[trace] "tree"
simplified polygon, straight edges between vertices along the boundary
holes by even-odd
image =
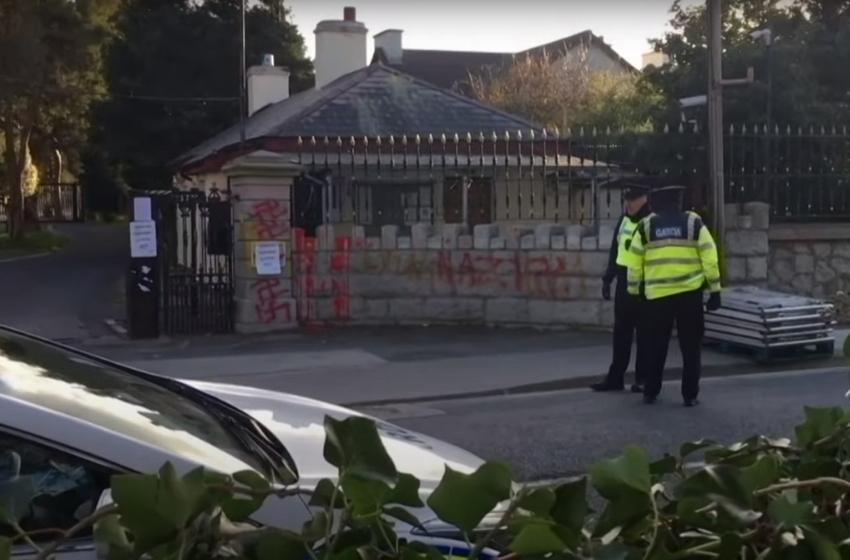
[[[28,164],[31,143],[48,142],[70,150],[79,145],[85,134],[88,113],[91,103],[105,92],[101,75],[102,47],[108,35],[106,24],[117,5],[117,0],[0,0],[0,124],[4,140],[5,187],[9,194],[8,220],[10,237],[17,239],[23,234],[26,216],[24,209],[26,181],[32,177]]]
[[[757,83],[744,87],[728,88],[724,93],[724,111],[727,122],[765,123],[768,96],[772,96],[772,122],[797,126],[847,120],[850,116],[849,100],[850,78],[845,70],[850,64],[850,3],[840,0],[797,0],[791,3],[774,0],[728,0],[723,3],[724,75],[732,77],[744,76],[749,66],[755,69]],[[677,0],[671,8],[670,33],[653,41],[656,48],[670,56],[670,63],[661,68],[647,70],[647,80],[663,92],[667,100],[668,116],[678,115],[677,99],[706,93],[707,68],[706,21],[704,6],[685,7]],[[764,44],[751,38],[750,32],[770,27],[773,37],[770,58]],[[773,89],[768,91],[766,79],[768,61],[773,73]]]
[[[540,56],[527,56],[517,59],[506,69],[491,70],[470,77],[473,94],[477,99],[506,111],[518,114],[545,126],[563,128],[579,126],[604,128],[609,127],[636,129],[646,125],[651,113],[661,101],[660,95],[637,74],[591,71],[587,63],[586,53],[555,59],[545,53]]]
[[[96,107],[91,149],[86,159],[93,172],[85,174],[86,181],[97,179],[93,184],[86,184],[87,189],[98,191],[121,185],[137,188],[161,188],[170,186],[173,171],[168,164],[182,153],[239,120],[239,0],[207,0],[201,3],[190,0],[129,0],[118,25],[121,38],[110,50],[107,70],[110,98]],[[267,0],[251,7],[247,14],[247,60],[249,66],[260,61],[264,53],[274,53],[278,64],[288,67],[292,76],[292,90],[296,92],[312,85],[312,64],[307,58],[304,42],[296,27],[287,22],[280,0]],[[97,198],[109,199],[108,194]]]

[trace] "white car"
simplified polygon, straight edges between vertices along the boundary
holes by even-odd
[[[38,493],[21,524],[26,530],[69,527],[103,501],[112,474],[128,472],[154,472],[169,461],[182,473],[200,466],[227,474],[252,468],[274,482],[282,467],[298,473],[300,488],[312,489],[321,478],[334,478],[337,470],[323,460],[324,416],[343,418],[360,413],[329,404],[286,394],[238,386],[193,381],[185,382],[146,373],[12,330],[0,328],[0,500],[4,484],[17,475],[32,475]],[[423,496],[437,485],[447,464],[457,470],[472,472],[483,462],[479,458],[457,447],[385,422],[377,421],[383,442],[400,472],[408,472],[421,479]],[[269,500],[253,519],[257,522],[277,527],[299,528],[310,513],[300,500]],[[432,534],[444,536],[432,542],[448,553],[462,555],[466,546],[452,538],[452,532],[427,511],[416,512]],[[58,556],[61,560],[93,559],[96,555],[90,536],[65,547]],[[12,556],[26,557],[33,550],[23,547]],[[11,535],[11,529],[0,523],[0,535]]]

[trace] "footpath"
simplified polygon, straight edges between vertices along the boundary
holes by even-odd
[[[493,330],[478,328],[419,327],[415,328],[338,329],[326,331],[255,336],[215,336],[176,340],[90,343],[85,349],[151,372],[183,379],[197,379],[283,391],[345,405],[358,405],[409,402],[583,387],[606,372],[610,361],[610,334],[598,332],[542,332],[526,330]],[[836,355],[828,358],[807,359],[758,365],[745,355],[721,353],[708,347],[703,353],[704,376],[845,367],[845,360],[838,355],[849,330],[836,331]],[[665,378],[676,379],[682,362],[676,340],[672,341]]]

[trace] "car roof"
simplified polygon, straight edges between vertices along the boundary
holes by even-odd
[[[233,454],[198,435],[194,427],[172,422],[174,418],[191,422],[197,419],[191,415],[200,406],[157,384],[158,376],[135,371],[56,343],[0,326],[0,428],[52,443],[133,471],[154,472],[168,461],[187,469],[197,466],[207,466],[227,473],[256,468]],[[175,409],[162,415],[158,406],[151,407],[149,402],[174,401]],[[197,430],[220,428],[217,423],[209,422]],[[136,397],[150,393],[148,402]]]

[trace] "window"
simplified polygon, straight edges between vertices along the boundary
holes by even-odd
[[[22,512],[19,524],[26,531],[42,531],[46,529],[68,529],[93,512],[103,491],[108,488],[111,474],[109,470],[68,454],[25,439],[0,432],[0,502],[14,501],[16,510]],[[0,535],[12,536],[16,533],[11,526],[0,523]],[[34,540],[49,541],[57,535],[47,533],[36,534]],[[29,495],[33,495],[31,500],[26,499]]]

